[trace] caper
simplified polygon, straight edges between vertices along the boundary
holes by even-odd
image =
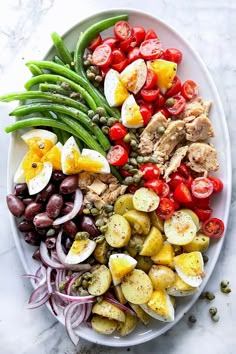
[[[133,177],[133,183],[138,184],[140,182],[141,178],[139,175],[140,174],[135,174]]]
[[[124,168],[122,169],[126,171],[130,170],[130,165],[129,164],[125,164],[122,168]]]
[[[134,166],[137,166],[138,164],[136,159],[131,157],[129,160],[129,163]]]
[[[225,288],[228,287],[229,283],[229,281],[227,280],[222,280],[220,284],[221,288]]]
[[[156,164],[158,162],[158,158],[153,156],[152,155],[149,159],[149,162],[152,163]]]
[[[112,117],[110,117],[109,119],[108,117],[107,124],[109,126],[111,126],[116,123],[116,118]]]
[[[190,315],[188,319],[190,323],[196,323],[197,320],[195,316],[194,315]]]
[[[88,291],[82,288],[78,290],[80,291],[79,292],[81,296],[85,296],[89,295]]]
[[[219,316],[220,315],[216,314],[212,316],[211,315],[211,319],[215,322],[218,322],[219,320]]]
[[[90,214],[90,209],[86,208],[83,209],[83,214],[87,215]]]
[[[225,288],[221,288],[221,292],[226,293],[224,294],[229,294],[231,291],[232,290],[228,287],[223,287]]]
[[[89,118],[93,118],[95,114],[96,113],[92,110],[89,110],[87,114]]]
[[[133,177],[129,176],[125,178],[123,182],[125,185],[129,185],[133,183]]]
[[[94,216],[98,215],[99,214],[99,210],[96,208],[92,208],[91,210],[91,214]]]
[[[135,158],[137,158],[138,154],[136,151],[131,151],[130,156],[130,157]]]
[[[104,125],[104,126],[101,127],[102,132],[107,135],[109,132],[109,127]]]
[[[215,299],[215,295],[211,292],[206,292],[205,295],[206,299],[210,300],[211,301]]]
[[[106,213],[108,213],[114,210],[114,209],[113,205],[107,204],[109,205],[106,205],[104,209]]]
[[[99,123],[100,119],[99,115],[97,114],[95,114],[92,118],[92,122],[97,123]]]
[[[104,225],[100,227],[100,232],[102,233],[106,232],[107,229],[107,225]]]
[[[106,114],[106,112],[104,108],[102,107],[97,107],[96,109],[96,113],[100,116],[102,116]]]
[[[175,101],[176,100],[172,97],[168,98],[165,102],[165,105],[168,107],[170,107],[174,105]]]
[[[96,220],[95,225],[98,227],[100,227],[104,225],[104,220],[101,218],[100,218]]]
[[[84,279],[82,281],[82,286],[83,288],[87,288],[88,286],[88,281]]]
[[[85,205],[87,209],[92,209],[93,208],[93,204],[89,203],[85,203],[87,204]]]
[[[95,74],[99,74],[99,70],[97,66],[91,65],[90,68],[91,72],[93,72]]]
[[[91,62],[90,61],[86,59],[83,64],[85,65],[83,66],[87,66],[87,67],[91,65]]]
[[[125,135],[123,139],[124,142],[126,143],[130,143],[131,139],[131,137],[129,133]]]
[[[91,278],[92,276],[93,275],[89,272],[84,272],[86,273],[83,273],[82,277],[87,280]]]
[[[133,175],[137,174],[138,173],[138,169],[132,168],[134,169],[129,170],[129,173]]]
[[[162,135],[163,133],[164,135],[165,130],[166,129],[162,126],[161,125],[158,129],[158,133]]]
[[[92,72],[88,70],[87,69],[86,75],[87,73],[87,78],[91,81],[93,81],[95,78],[95,74]]]
[[[59,285],[59,290],[61,291],[65,289],[67,281],[61,281]]]
[[[209,261],[209,257],[207,255],[203,255],[203,259],[204,263],[207,263]]]
[[[137,159],[136,159],[139,164],[143,163],[143,161],[144,157],[142,156],[137,156]]]
[[[144,156],[143,159],[143,163],[148,163],[149,161],[149,156]]]
[[[56,232],[55,229],[49,229],[46,234],[46,237],[49,237],[55,235]]]
[[[107,118],[103,116],[102,117],[101,116],[99,120],[101,124],[107,124]]]
[[[132,139],[130,143],[130,145],[132,148],[137,147],[137,143],[136,140]]]
[[[79,231],[81,232],[77,232],[75,236],[75,240],[81,240],[88,239],[90,235],[88,232],[84,231]]]
[[[211,307],[209,310],[210,315],[212,316],[216,315],[217,312],[217,308],[215,307]]]
[[[96,299],[97,302],[100,303],[103,301],[103,297],[101,296],[97,296]]]
[[[100,243],[104,240],[105,236],[104,238],[104,235],[100,235],[96,237],[92,240],[99,244]]]
[[[101,83],[103,79],[101,75],[97,75],[95,76],[95,80],[97,83]]]

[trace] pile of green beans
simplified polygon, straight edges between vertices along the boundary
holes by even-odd
[[[28,127],[41,126],[51,127],[63,144],[71,134],[74,136],[80,146],[86,146],[99,152],[104,156],[111,146],[109,140],[102,130],[91,117],[90,111],[96,112],[102,108],[104,112],[104,117],[113,117],[118,120],[120,117],[120,112],[115,108],[109,106],[104,96],[92,83],[87,77],[83,64],[84,52],[91,42],[99,33],[112,26],[119,21],[128,19],[128,15],[118,15],[96,23],[80,34],[74,53],[70,53],[63,40],[57,33],[53,32],[51,36],[56,51],[56,55],[52,61],[47,60],[39,61],[31,61],[26,64],[33,75],[25,84],[25,89],[28,91],[11,93],[0,97],[0,101],[7,102],[18,100],[24,101],[25,104],[19,106],[10,113],[10,116],[22,117],[22,118],[4,129],[8,133],[20,129]],[[121,181],[121,177],[115,168],[112,167],[112,173]],[[33,118],[31,114],[39,114]]]

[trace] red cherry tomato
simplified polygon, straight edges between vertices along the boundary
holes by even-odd
[[[191,185],[191,189],[192,193],[195,197],[200,199],[202,198],[206,198],[212,194],[213,192],[213,184],[208,178],[204,177],[199,177],[194,179]]]
[[[159,89],[142,89],[141,91],[141,95],[144,100],[148,102],[152,102],[152,101],[156,100],[157,96],[158,98],[159,93]]]
[[[119,139],[114,141],[114,145],[119,145],[123,147],[127,152],[129,156],[130,150],[131,149],[129,144],[124,142],[123,139]]]
[[[168,197],[174,204],[174,207],[175,211],[180,209],[180,203],[175,200],[174,201],[173,193],[170,193]]]
[[[160,92],[156,100],[156,105],[158,108],[162,108],[164,106],[165,102],[165,98]]]
[[[183,112],[183,111],[185,107],[186,102],[184,97],[180,95],[177,95],[173,97],[174,101],[174,104],[171,106],[166,107],[170,114],[174,115],[178,115]]]
[[[151,60],[156,59],[160,57],[162,53],[162,46],[161,41],[157,38],[153,38],[155,39],[149,39],[142,42],[140,46],[140,52],[143,58],[147,60]]]
[[[133,26],[131,29],[132,36],[135,38],[137,46],[138,45],[140,45],[142,41],[143,42],[145,38],[146,32],[144,28],[140,26]]]
[[[145,40],[158,38],[157,34],[156,33],[153,29],[149,29],[146,34],[145,39]]]
[[[169,61],[174,62],[178,64],[181,62],[182,58],[182,52],[179,50],[175,48],[168,48],[164,51],[163,55],[163,59]]]
[[[173,214],[175,210],[175,205],[173,201],[168,198],[162,197],[161,196],[160,201],[158,207],[156,210],[156,214],[162,219],[165,220],[171,217]]]
[[[176,75],[173,80],[172,85],[167,91],[165,94],[166,99],[167,98],[177,95],[181,90],[181,82],[180,80]]]
[[[124,54],[121,50],[122,49],[115,48],[114,50],[113,48],[112,55],[112,64],[117,64],[125,60],[126,58]]]
[[[146,180],[151,180],[159,177],[161,173],[160,168],[154,164],[150,163],[149,163],[142,165],[139,170],[142,172],[142,178]]]
[[[170,115],[166,108],[161,108],[159,109],[154,113],[158,113],[159,112],[166,117],[167,120],[170,116]]]
[[[128,187],[128,191],[132,194],[133,194],[141,187],[134,185],[129,185]]]
[[[119,72],[119,73],[123,71],[128,64],[128,60],[126,59],[116,64],[112,64],[111,67],[113,69]]]
[[[187,182],[186,181],[186,180],[182,175],[177,172],[173,172],[170,176],[170,179],[169,184],[170,188],[174,190],[179,184]]]
[[[113,37],[109,37],[105,38],[102,42],[102,44],[105,44],[109,45],[112,49],[117,46],[119,42],[117,38]]]
[[[125,178],[131,176],[132,176],[129,172],[121,168],[120,167],[120,171],[119,169],[121,175]]]
[[[195,207],[206,210],[207,209],[209,209],[210,205],[210,197],[206,197],[206,198],[199,199],[193,196],[192,199],[193,197],[193,202]]]
[[[132,48],[136,47],[136,42],[134,38],[132,37],[129,38],[123,41],[121,41],[119,45],[121,50],[122,50],[126,53],[130,51]]]
[[[151,179],[144,183],[144,187],[146,187],[155,191],[156,194],[161,197],[165,197],[169,194],[170,190],[169,185],[161,180],[156,178],[155,179]]]
[[[109,138],[112,140],[122,139],[127,133],[127,129],[120,123],[116,123],[112,125],[109,130]]]
[[[193,178],[190,174],[185,183],[186,185],[189,189],[190,190],[191,190],[191,186],[193,181]]]
[[[222,191],[223,189],[223,183],[219,178],[211,176],[208,176],[208,179],[212,182],[213,186],[213,193],[218,193]]]
[[[146,89],[152,89],[156,87],[157,83],[157,77],[156,73],[152,70],[151,69],[147,69],[147,75],[145,84],[143,88]]]
[[[206,236],[211,237],[209,238],[214,238],[218,239],[219,238],[223,235],[225,227],[224,228],[224,224],[222,220],[217,218],[210,218],[203,223],[202,228],[202,229]]]
[[[107,159],[110,164],[114,166],[121,166],[125,165],[128,161],[128,154],[126,150],[121,145],[118,145],[111,147],[107,155]]]
[[[96,47],[102,43],[102,38],[100,34],[98,34],[91,42],[89,46],[88,47],[89,50],[94,51]]]
[[[192,80],[188,80],[184,82],[181,89],[181,93],[184,98],[188,100],[190,100],[198,96],[198,88],[197,84],[193,81]]]
[[[146,126],[150,120],[152,116],[152,111],[145,105],[141,105],[140,108],[140,112],[142,116],[143,120],[144,127],[145,126]]]
[[[197,207],[194,207],[194,211],[198,217],[200,221],[204,221],[210,218],[212,214],[212,212],[213,212],[211,208],[206,209],[202,209]]]
[[[112,59],[112,51],[110,46],[106,44],[101,44],[95,49],[92,55],[93,62],[95,65],[104,67],[109,65],[111,63]]]
[[[180,183],[175,189],[173,194],[174,198],[177,202],[184,203],[189,203],[193,200],[192,199],[191,193],[187,186],[183,183]]]
[[[136,60],[141,58],[141,56],[140,52],[139,47],[133,47],[135,48],[131,48],[128,53],[128,59],[130,63]]]
[[[125,40],[131,37],[131,28],[128,22],[126,21],[121,20],[116,23],[114,27],[114,33],[116,37],[120,40]]]
[[[177,170],[180,174],[186,178],[188,178],[190,174],[189,168],[188,167],[185,163],[181,163]]]

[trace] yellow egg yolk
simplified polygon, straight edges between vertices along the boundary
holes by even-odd
[[[142,116],[140,112],[139,106],[136,104],[131,105],[133,106],[128,107],[128,112],[126,114],[126,123],[131,126],[135,126],[138,125],[143,124],[143,120]]]
[[[30,150],[34,152],[36,154],[41,157],[45,155],[53,146],[54,145],[51,140],[44,139],[40,137],[34,137],[25,141],[28,146],[29,146]]]
[[[121,81],[117,84],[115,91],[114,92],[114,98],[117,105],[121,105],[126,99],[129,95],[129,93],[126,88]]]
[[[70,153],[69,153],[64,162],[64,164],[63,168],[65,173],[68,174],[75,174],[79,172],[81,170],[79,164],[78,166],[78,161],[80,157],[80,154],[78,150],[73,146],[74,147],[71,147]]]
[[[187,276],[195,276],[200,275],[200,276],[204,275],[203,267],[202,265],[202,261],[198,253],[194,252],[190,252],[192,253],[182,254],[176,257],[175,265],[179,267],[182,272]]]
[[[123,75],[122,80],[123,83],[128,90],[132,92],[134,91],[137,83],[138,75],[138,70],[134,70],[130,73],[125,74],[127,75]]]
[[[94,160],[94,159],[87,157],[81,156],[78,161],[78,166],[80,170],[84,170],[84,171],[97,173],[101,172],[101,168],[102,169],[104,165],[102,162]]]
[[[43,164],[41,161],[40,163],[41,157],[36,154],[35,153],[35,152],[30,150],[25,156],[24,160],[22,162],[22,168],[24,172],[26,183],[28,183],[30,179],[34,178],[42,169],[43,168]]]
[[[78,255],[82,254],[86,249],[87,248],[90,241],[88,240],[90,239],[85,239],[87,240],[75,240],[72,245],[70,251],[70,253]]]
[[[167,297],[164,291],[162,290],[155,290],[152,295],[149,301],[148,302],[148,307],[149,307],[155,312],[157,312],[160,316],[167,317],[169,313],[169,309],[167,301]],[[158,302],[157,300],[158,298]]]
[[[176,63],[160,59],[152,60],[149,64],[150,69],[152,69],[157,75],[157,82],[158,86],[162,89],[169,89],[172,85],[173,80],[176,74],[177,69],[177,65]]]
[[[42,158],[41,161],[44,162],[51,162],[54,170],[60,170],[62,169],[61,162],[61,151],[57,146],[53,146]]]
[[[120,279],[121,278],[128,273],[134,269],[134,266],[130,264],[128,260],[119,258],[112,260],[109,266],[112,274],[116,278]]]

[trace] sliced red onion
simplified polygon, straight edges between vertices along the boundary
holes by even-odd
[[[86,322],[91,314],[93,304],[91,303],[87,303],[85,304],[86,308],[86,313],[84,318],[84,322],[85,320]]]
[[[77,346],[78,342],[79,342],[79,338],[77,334],[75,332],[72,327],[72,321],[71,321],[74,311],[79,304],[77,303],[73,303],[69,305],[68,306],[65,318],[65,326],[69,337],[75,346]],[[82,320],[81,323],[83,320],[82,318]]]
[[[54,296],[50,296],[49,299],[49,303],[53,312],[55,316],[58,316],[59,313],[55,299],[55,298]]]
[[[27,307],[27,309],[33,309],[37,308],[41,306],[47,302],[49,300],[50,296],[49,294],[45,294],[43,298],[36,302],[30,303]]]
[[[45,282],[44,284],[35,289],[32,293],[29,299],[29,304],[33,302],[38,298],[42,298],[43,297],[47,294],[48,294],[47,285]]]
[[[79,277],[83,272],[82,271],[78,273],[77,274],[70,277],[66,284],[65,289],[66,294],[69,295],[71,294],[71,289],[73,284]]]
[[[59,291],[55,291],[54,293],[59,296],[64,300],[67,300],[71,302],[81,303],[87,303],[94,302],[95,298],[96,297],[91,295],[85,296],[73,296],[61,293]]]
[[[36,284],[38,282],[42,280],[41,279],[39,276],[31,274],[23,274],[22,277],[27,278],[34,279]]]
[[[77,310],[75,314],[77,315],[73,316],[72,323],[72,328],[76,328],[84,321],[86,313],[86,305],[88,304],[81,304],[78,308],[77,306]],[[75,316],[75,320],[74,318]]]
[[[73,209],[67,214],[54,220],[53,225],[60,225],[72,219],[77,215],[81,208],[83,200],[83,195],[80,189],[78,187],[75,192],[75,196]]]
[[[104,298],[105,300],[114,305],[118,307],[125,312],[126,312],[132,315],[136,315],[136,314],[133,310],[122,304],[113,297],[114,296],[109,295],[105,295]]]
[[[51,273],[53,269],[50,267],[48,267],[46,271],[46,282],[48,290],[49,295],[50,294],[54,291],[53,290],[51,282]]]
[[[43,262],[43,263],[52,268],[59,269],[64,269],[64,265],[51,259],[48,253],[48,250],[44,242],[41,242],[40,245],[40,255]]]
[[[46,274],[46,267],[44,267],[43,263],[38,269],[35,274],[35,275],[40,277],[41,279],[44,278],[45,278]]]

